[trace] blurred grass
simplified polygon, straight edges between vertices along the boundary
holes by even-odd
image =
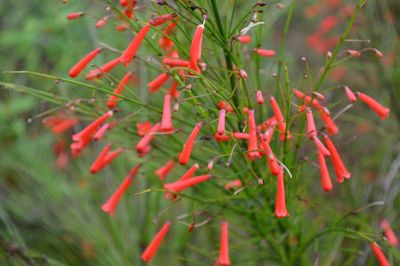
[[[52,147],[55,141],[53,136],[40,125],[40,118],[27,122],[31,117],[55,106],[25,94],[1,90],[0,121],[0,265],[7,265],[63,265],[139,265],[140,252],[158,228],[151,221],[166,204],[159,205],[159,200],[163,195],[157,192],[145,193],[140,196],[133,195],[148,188],[150,181],[155,179],[153,173],[142,173],[135,181],[134,189],[124,197],[115,218],[111,219],[99,209],[105,198],[111,194],[121,179],[137,159],[132,156],[125,161],[117,160],[111,169],[107,169],[99,176],[89,176],[87,167],[98,150],[102,148],[101,143],[78,161],[73,161],[66,171],[56,169]],[[320,228],[309,228],[307,221],[312,220],[322,228],[339,219],[341,225],[366,231],[373,237],[379,237],[380,233],[377,224],[380,217],[390,217],[395,231],[400,232],[399,221],[400,188],[398,168],[392,178],[393,182],[388,185],[389,170],[396,166],[396,158],[400,154],[399,127],[400,78],[398,44],[398,21],[389,22],[384,15],[390,10],[396,18],[400,7],[392,1],[369,1],[363,13],[365,24],[358,33],[359,37],[373,40],[372,45],[395,57],[393,63],[386,67],[375,61],[350,62],[345,65],[352,70],[345,83],[355,83],[384,102],[392,101],[392,115],[389,122],[382,123],[366,108],[355,108],[341,117],[339,124],[342,130],[337,147],[344,155],[353,174],[353,179],[328,195],[321,193],[317,168],[307,170],[308,176],[303,174],[288,182],[287,190],[302,188],[287,202],[298,207],[297,216],[288,221],[271,220],[271,228],[278,227],[280,223],[288,223],[300,231],[293,233],[307,239]],[[111,41],[109,35],[115,36],[112,25],[97,32],[93,30],[93,24],[106,10],[100,1],[72,1],[64,5],[59,1],[34,1],[9,1],[1,3],[0,14],[0,70],[29,70],[63,76],[72,64],[101,40]],[[163,248],[155,259],[154,265],[212,265],[218,249],[218,223],[213,224],[199,228],[196,234],[187,234],[185,227],[173,227],[172,232],[174,240]],[[309,250],[310,258],[320,258],[327,265],[372,265],[374,260],[368,260],[369,249],[365,242],[338,234],[327,234],[313,242]],[[304,39],[316,22],[305,21],[300,9],[293,14],[295,23],[288,34],[288,49],[286,56],[288,65],[297,64],[296,59],[306,55],[313,64],[313,70],[317,69],[322,60],[314,55],[300,40]],[[265,265],[260,261],[254,262],[253,254],[242,251],[272,252],[268,243],[257,243],[253,240],[240,241],[246,238],[246,225],[241,220],[233,220],[232,238],[239,241],[232,244],[232,254],[241,253],[236,265]],[[88,94],[83,89],[27,75],[1,74],[1,82],[20,84],[50,92],[58,89],[66,99]],[[77,21],[67,21],[64,16],[71,11],[90,10],[89,14]],[[273,36],[284,26],[279,19],[288,13],[284,12],[267,18],[270,24],[277,21],[278,29],[263,33]],[[122,33],[121,41],[111,43],[122,50],[130,36]],[[384,246],[392,260],[399,261],[398,250]],[[385,205],[370,206],[358,213],[353,211],[385,199]],[[315,261],[303,256],[298,263],[308,265]],[[292,67],[291,72],[302,75],[304,69]],[[261,83],[267,87],[273,77],[266,77]],[[197,203],[189,203],[194,211],[202,208]],[[143,78],[155,76],[154,72],[143,73]],[[97,62],[105,62],[108,58],[100,56]],[[279,259],[280,254],[271,254],[271,259]],[[271,205],[274,200],[272,196],[265,200]],[[273,188],[263,187],[273,196]],[[300,239],[287,239],[293,244]],[[268,66],[262,69],[265,73],[272,67]],[[304,163],[297,165],[299,169],[306,167]],[[275,244],[279,245],[283,242],[278,238]],[[170,254],[181,254],[177,258]],[[166,219],[162,214],[160,220]]]

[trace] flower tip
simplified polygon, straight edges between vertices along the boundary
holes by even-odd
[[[106,203],[102,205],[101,208],[104,212],[108,213],[110,216],[114,216],[115,212],[115,208],[114,210],[111,206],[108,205],[110,204]]]

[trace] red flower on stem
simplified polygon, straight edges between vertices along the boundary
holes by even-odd
[[[345,92],[347,97],[349,101],[353,103],[356,102],[357,99],[355,95],[352,91],[348,86],[344,86]]]
[[[275,206],[275,213],[274,213],[277,218],[281,218],[289,216],[289,214],[286,208],[286,200],[284,182],[284,171],[282,166],[281,165],[279,173],[277,176],[277,190]]]
[[[84,16],[85,13],[83,12],[73,12],[71,13],[70,13],[66,16],[68,20],[73,20],[81,17]]]
[[[370,243],[369,243],[372,250],[374,254],[380,265],[381,266],[390,266],[390,264],[388,260],[383,252],[378,245],[372,242]]]
[[[265,57],[273,57],[277,54],[276,53],[274,50],[270,50],[258,48],[254,49],[254,51],[259,55]]]
[[[172,160],[170,160],[166,162],[165,165],[164,165],[156,170],[155,173],[160,179],[160,180],[164,180],[170,172],[171,172],[175,165],[175,162]]]
[[[337,150],[333,143],[327,135],[324,136],[327,149],[330,151],[331,157],[333,164],[336,176],[338,183],[342,183],[346,177],[348,180],[351,176],[351,173],[347,170]]]
[[[150,29],[150,25],[145,25],[137,34],[133,39],[129,45],[124,51],[119,59],[121,63],[123,63],[127,67],[135,55],[145,37]]]
[[[243,36],[239,36],[236,38],[239,42],[244,43],[250,43],[252,40],[251,36],[245,35],[241,35]]]
[[[170,77],[167,73],[163,73],[158,76],[152,81],[147,84],[149,92],[153,92],[152,93],[156,92],[167,82]]]
[[[189,178],[184,180],[180,180],[172,183],[165,184],[164,187],[165,189],[174,193],[178,193],[188,188],[208,180],[212,177],[211,176],[210,174],[206,174],[206,175],[197,176]]]
[[[164,96],[164,100],[162,117],[160,131],[165,132],[171,132],[173,129],[172,121],[171,108],[171,95],[169,94],[165,94]]]
[[[90,171],[93,175],[94,174],[101,170],[112,162],[123,150],[123,148],[119,148],[114,151],[110,152],[111,146],[111,144],[107,144],[97,158],[93,163],[90,169]]]
[[[96,48],[84,57],[71,68],[68,73],[69,73],[69,76],[73,78],[77,77],[88,64],[102,51],[102,48]]]
[[[148,149],[150,143],[154,137],[154,134],[158,132],[160,128],[160,123],[156,123],[158,124],[153,125],[153,127],[149,130],[137,144],[136,146],[136,150],[139,154],[148,151],[149,147]]]
[[[357,92],[356,94],[358,98],[366,104],[376,113],[382,118],[380,119],[386,119],[389,115],[390,109],[383,106],[371,97],[361,92]]]
[[[142,252],[141,259],[144,261],[148,263],[151,261],[159,247],[162,241],[165,237],[169,230],[171,225],[171,222],[166,222],[162,228],[157,234],[151,242],[143,253]]]
[[[250,160],[254,160],[257,156],[257,158],[261,158],[261,156],[258,150],[258,143],[257,134],[256,129],[257,131],[254,114],[254,110],[250,109],[248,111],[248,126],[249,130],[248,149],[248,156]]]
[[[125,192],[130,186],[133,181],[134,178],[138,172],[141,166],[140,164],[139,164],[132,169],[128,175],[117,189],[113,195],[108,199],[106,203],[105,203],[101,206],[102,210],[112,216],[114,215],[119,202]]]
[[[320,152],[318,152],[318,158],[320,170],[321,182],[322,187],[325,191],[329,191],[332,190],[333,187],[332,182],[330,177],[328,167],[327,169],[326,161],[324,155]]]
[[[194,37],[193,37],[190,49],[190,68],[194,70],[195,72],[199,73],[201,72],[198,66],[198,60],[199,60],[201,56],[202,44],[202,38],[204,30],[204,25],[198,25],[195,32]]]
[[[385,234],[385,236],[389,245],[394,247],[398,246],[399,242],[399,241],[396,235],[391,227],[389,223],[386,219],[382,219],[380,223],[380,226],[383,230]]]
[[[331,156],[331,153],[330,152],[324,145],[317,136],[314,136],[313,139],[312,139],[317,147],[318,151],[325,157],[327,157]]]
[[[133,76],[134,75],[130,72],[128,72],[122,79],[118,86],[114,90],[114,94],[116,95],[110,95],[109,99],[107,103],[107,107],[110,108],[115,108],[116,105],[118,100],[119,100],[119,94],[120,96],[123,92],[125,88],[125,87],[129,81]]]
[[[116,58],[110,61],[98,68],[94,70],[91,70],[87,76],[86,77],[87,80],[91,80],[100,78],[104,76],[104,74],[109,72],[118,65],[120,64],[120,62],[119,58]]]
[[[257,89],[256,96],[257,103],[261,105],[264,104],[264,100],[263,96],[262,91],[258,90]]]
[[[221,230],[220,247],[219,256],[215,264],[217,266],[227,266],[231,265],[230,259],[229,256],[229,249],[228,230],[228,223],[227,221],[223,221],[222,223],[221,221]]]
[[[307,137],[310,139],[314,139],[317,135],[317,131],[315,125],[314,118],[312,112],[310,108],[308,108],[306,109],[307,125]]]
[[[201,123],[197,123],[189,136],[185,144],[184,145],[183,149],[179,156],[179,158],[178,160],[181,165],[185,165],[189,162],[191,153],[192,153],[193,146],[197,136],[200,131],[202,125]]]
[[[324,107],[320,107],[322,108],[318,108],[318,113],[319,111],[320,116],[324,123],[327,130],[330,135],[334,135],[338,133],[339,130],[337,126],[334,121],[335,120],[332,120],[330,113],[328,109]]]
[[[219,135],[223,135],[225,131],[225,116],[226,112],[225,109],[221,109],[219,112],[218,124],[217,129],[217,134]]]

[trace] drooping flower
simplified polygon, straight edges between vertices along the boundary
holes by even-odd
[[[119,58],[116,58],[110,61],[98,68],[94,70],[92,70],[86,75],[86,79],[89,80],[97,79],[103,77],[105,73],[107,73],[120,64],[120,62]]]
[[[129,45],[124,51],[119,59],[121,63],[123,63],[127,67],[135,55],[145,37],[150,29],[150,25],[145,25],[137,34],[133,39]]]
[[[346,53],[350,56],[356,57],[360,57],[361,55],[361,53],[359,51],[355,50],[348,49],[350,50],[346,50]]]
[[[189,136],[185,144],[184,145],[183,149],[179,156],[179,162],[181,165],[185,165],[189,162],[191,153],[192,153],[193,146],[197,136],[200,131],[202,124],[203,123],[197,123]]]
[[[239,42],[244,43],[250,43],[252,40],[251,36],[245,35],[241,35],[243,36],[239,36],[236,38]]]
[[[199,169],[199,165],[196,163],[190,168],[181,176],[177,182],[186,180],[192,177],[195,172]],[[165,199],[169,198],[171,195],[171,193],[167,192],[166,191]],[[172,195],[172,199],[173,201],[176,197],[176,195]]]
[[[277,54],[276,53],[274,50],[270,50],[258,48],[254,49],[254,51],[259,55],[265,57],[273,57]]]
[[[102,125],[98,131],[97,131],[93,137],[93,140],[96,141],[100,140],[103,136],[107,130],[108,129],[110,128],[110,124],[109,123],[105,123],[107,124]]]
[[[136,150],[139,154],[144,152],[149,149],[148,148],[150,144],[150,143],[154,137],[154,134],[159,131],[160,127],[160,123],[156,123],[158,124],[154,124],[151,129],[147,132],[137,144],[136,146]]]
[[[388,243],[391,246],[396,247],[399,245],[399,241],[396,235],[391,227],[389,223],[386,219],[382,219],[380,223],[380,226],[383,230]]]
[[[250,109],[248,111],[248,127],[249,131],[248,148],[248,156],[250,160],[254,160],[257,156],[257,158],[261,158],[261,156],[258,150],[258,143],[257,134],[256,129],[257,131],[254,114],[254,110]]]
[[[291,138],[290,131],[286,132],[286,123],[285,123],[283,115],[279,106],[276,100],[273,96],[270,96],[270,103],[275,117],[277,122],[277,127],[280,131],[281,141],[282,141],[285,139],[285,133],[287,133],[287,136],[286,136],[289,140]]]
[[[386,119],[389,115],[390,109],[383,106],[367,94],[361,92],[357,92],[356,94],[358,98],[366,104],[376,113],[382,118],[380,119]]]
[[[151,242],[147,247],[145,251],[142,253],[141,258],[141,259],[147,263],[148,263],[151,261],[159,247],[162,241],[165,237],[169,230],[171,225],[171,222],[166,222],[162,228],[157,234]]]
[[[156,170],[155,173],[160,179],[160,180],[164,180],[172,170],[174,168],[175,164],[176,163],[172,160],[168,160],[165,164]]]
[[[129,81],[133,76],[134,75],[130,72],[128,72],[122,79],[118,86],[114,90],[114,94],[116,95],[110,95],[109,99],[107,103],[107,107],[110,108],[115,108],[116,105],[119,99],[119,94],[120,96],[123,92],[125,88],[125,87]]]
[[[66,16],[68,20],[73,20],[81,17],[84,16],[85,13],[83,12],[73,12],[71,13],[70,13]]]
[[[173,130],[172,120],[171,109],[171,95],[169,94],[165,94],[164,96],[164,100],[162,117],[160,131],[165,132],[169,132]]]
[[[331,153],[330,152],[324,145],[317,136],[314,136],[313,139],[312,139],[317,147],[318,151],[324,156],[327,157],[331,156]]]
[[[256,97],[257,103],[261,105],[264,104],[264,98],[262,92],[263,91],[257,90],[256,95]]]
[[[245,140],[249,139],[249,133],[241,132],[234,132],[231,134],[235,137],[234,138],[238,139]]]
[[[200,59],[202,46],[202,37],[204,30],[204,24],[203,26],[202,24],[197,26],[196,30],[193,37],[190,49],[190,68],[195,71],[195,72],[200,73],[201,71],[198,66],[198,60]]]
[[[101,206],[102,210],[106,212],[110,215],[112,216],[114,215],[119,202],[125,192],[130,186],[133,181],[134,178],[139,170],[141,166],[140,164],[135,166],[125,178],[124,180],[111,197]]]
[[[77,77],[88,64],[102,51],[102,48],[96,48],[84,57],[71,68],[68,73],[69,73],[69,76],[73,78]]]
[[[307,125],[307,137],[310,139],[314,139],[317,135],[317,131],[315,125],[314,118],[312,112],[310,108],[308,108],[306,109]]]
[[[280,166],[280,170],[278,175],[277,176],[277,189],[275,207],[275,213],[274,213],[277,218],[281,218],[289,216],[289,214],[286,208],[286,200],[284,182],[284,171],[282,166]]]
[[[123,150],[123,148],[119,148],[111,152],[110,153],[111,145],[112,144],[107,144],[102,151],[93,163],[90,168],[90,172],[93,174],[97,173],[99,171],[111,163]]]
[[[206,174],[206,175],[197,176],[193,177],[180,181],[181,180],[171,183],[165,184],[164,187],[165,189],[174,193],[178,193],[188,188],[208,180],[212,177],[211,176],[210,174]]]
[[[113,111],[108,111],[100,117],[91,123],[85,128],[78,133],[74,134],[72,137],[73,141],[78,141],[82,139],[87,139],[91,137],[96,132],[98,127],[101,125],[109,118],[113,115]]]
[[[331,117],[329,110],[325,107],[320,107],[322,108],[318,108],[318,113],[319,111],[320,116],[324,123],[327,130],[330,135],[334,135],[338,133],[339,130],[333,119]]]
[[[95,27],[98,29],[102,28],[103,27],[104,27],[107,22],[109,18],[109,16],[106,16],[102,18],[96,22]]]
[[[152,81],[147,84],[149,92],[153,93],[158,91],[168,80],[171,77],[166,73],[164,72],[158,76]]]
[[[326,161],[324,155],[320,152],[318,152],[318,158],[320,170],[321,182],[322,187],[325,191],[329,191],[332,190],[333,187],[332,182],[330,177],[328,167],[327,169]]]
[[[215,264],[217,266],[227,266],[231,265],[230,259],[229,256],[229,249],[228,230],[228,223],[227,221],[223,221],[222,223],[221,221],[221,228],[220,247],[219,256]]]
[[[324,137],[327,149],[329,150],[333,164],[336,176],[338,183],[342,183],[346,177],[348,179],[351,177],[351,173],[347,170],[337,150],[333,143],[327,135],[324,136]]]
[[[344,86],[345,92],[347,97],[349,101],[353,103],[356,102],[357,99],[355,95],[352,91],[348,86]]]
[[[388,260],[383,252],[378,245],[372,242],[369,243],[369,244],[374,254],[380,265],[381,266],[390,266],[390,264]]]
[[[217,106],[219,110],[224,109],[227,111],[225,112],[232,112],[234,111],[231,105],[227,103],[224,101],[219,101],[217,105]]]
[[[225,184],[224,188],[227,190],[233,189],[234,188],[238,188],[242,187],[242,183],[241,180],[237,179],[233,180]]]
[[[219,112],[218,124],[217,129],[217,134],[222,135],[224,134],[225,130],[225,116],[226,112],[225,109],[221,109]]]
[[[154,18],[149,21],[149,24],[153,26],[158,26],[163,24],[167,22],[173,18],[175,16],[172,14],[165,14]]]

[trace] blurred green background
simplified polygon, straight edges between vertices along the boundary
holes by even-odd
[[[2,89],[0,95],[0,265],[139,265],[140,249],[147,243],[157,227],[151,223],[159,198],[146,195],[124,199],[119,211],[130,215],[119,215],[112,220],[99,209],[105,198],[115,187],[114,177],[121,178],[131,166],[129,162],[117,161],[113,170],[107,169],[102,173],[107,179],[88,175],[87,167],[96,153],[92,152],[78,161],[72,161],[66,170],[56,168],[53,146],[57,139],[40,124],[47,112],[56,106],[26,93],[19,93],[14,90]],[[314,183],[306,197],[317,193],[320,206],[307,206],[320,216],[325,205],[333,213],[336,208],[349,212],[368,206],[360,215],[354,214],[353,219],[367,220],[379,236],[378,220],[384,217],[390,220],[396,232],[400,232],[399,213],[400,124],[400,78],[398,37],[400,26],[397,17],[400,13],[399,1],[368,1],[356,26],[357,38],[372,41],[367,45],[381,49],[385,55],[384,63],[364,58],[359,60],[346,63],[347,76],[339,82],[356,85],[391,107],[391,119],[381,122],[368,108],[359,108],[348,114],[344,114],[341,121],[341,149],[354,175],[353,180],[334,195],[321,195],[318,181]],[[48,1],[37,0],[25,1],[18,0],[0,2],[0,70],[28,70],[66,77],[67,71],[76,60],[89,51],[101,41],[110,42],[122,50],[130,35],[126,33],[115,33],[113,25],[97,31],[94,27],[94,22],[107,13],[105,1],[69,1],[68,5],[56,0]],[[292,26],[288,35],[287,57],[293,73],[302,75],[304,70],[300,62],[300,56],[307,56],[315,74],[325,59],[308,48],[305,41],[323,15],[333,11],[328,11],[313,19],[304,17],[304,9],[317,1],[297,1]],[[214,225],[214,231],[204,231],[195,239],[202,247],[186,246],[186,240],[193,236],[186,234],[185,228],[176,230],[173,243],[160,254],[154,265],[177,265],[175,260],[166,262],[170,252],[182,251],[182,257],[190,257],[194,260],[178,260],[183,265],[204,265],[204,261],[212,264],[216,248],[216,234],[218,227]],[[0,80],[5,83],[12,83],[53,93],[61,87],[51,80],[25,75],[5,74],[1,73]],[[367,246],[360,244],[360,256],[343,261],[341,265],[374,265],[368,258]],[[68,21],[65,17],[69,12],[87,10],[89,14],[76,21]],[[269,31],[272,36],[279,35],[287,11],[286,9],[276,18],[278,27]],[[333,247],[328,257],[334,266],[337,248],[342,241],[331,243]],[[134,190],[139,192],[149,186],[143,180]],[[360,42],[346,44],[350,47],[359,48]],[[60,90],[66,98],[71,91]],[[314,168],[312,177],[317,180],[318,174]],[[112,36],[121,36],[121,41],[115,41]],[[98,62],[106,62],[101,55]],[[286,6],[290,1],[282,1]],[[271,1],[271,5],[279,2]]]

